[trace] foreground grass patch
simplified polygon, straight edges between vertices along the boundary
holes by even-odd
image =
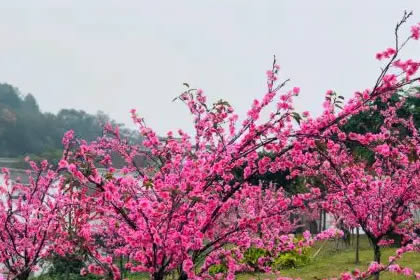
[[[302,267],[282,270],[278,273],[282,276],[312,280],[337,277],[343,272],[350,271],[357,269],[362,271],[366,270],[373,258],[373,252],[369,244],[367,239],[361,237],[360,263],[355,265],[355,251],[354,246],[350,246],[349,248],[337,250],[335,242],[327,242],[321,250],[320,254],[315,258],[309,264]],[[408,266],[412,268],[416,271],[420,271],[420,253],[406,253],[398,263],[402,266]],[[241,274],[237,276],[237,280],[264,279],[276,279],[276,274]],[[388,257],[395,254],[396,248],[382,248],[382,263],[388,263]],[[390,273],[383,273],[380,279],[413,279],[413,277],[407,277]],[[316,247],[311,250],[315,253],[318,248]],[[322,246],[322,244],[318,244],[318,246]]]
[[[300,267],[289,269],[280,270],[279,275],[294,278],[300,278],[304,280],[313,280],[337,277],[343,272],[350,271],[357,269],[362,271],[366,270],[373,258],[373,252],[367,239],[361,236],[360,253],[360,263],[355,265],[355,250],[354,245],[344,249],[341,243],[338,250],[336,242],[332,241],[322,242],[315,245],[311,250],[311,256],[317,255],[313,258],[309,264]],[[402,266],[408,266],[420,273],[420,253],[406,253],[398,263]],[[279,276],[273,273],[266,274],[260,273],[243,273],[236,276],[237,280],[249,280],[253,279],[258,280],[275,279]],[[388,257],[395,254],[396,248],[382,248],[382,262],[385,263],[388,261]],[[380,279],[415,279],[412,277],[407,277],[390,273],[383,273]],[[150,277],[145,274],[132,274],[130,275],[124,275],[124,278],[132,280],[146,280]],[[52,278],[44,276],[36,280],[57,280]],[[171,277],[167,277],[168,280],[177,279],[175,274]],[[69,280],[74,279],[70,277]]]

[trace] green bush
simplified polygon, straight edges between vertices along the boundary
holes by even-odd
[[[303,266],[309,263],[310,261],[309,250],[310,249],[307,248],[303,249],[301,253],[295,250],[283,253],[276,257],[273,262],[272,267],[274,270],[278,270],[291,268],[295,268]]]
[[[38,280],[54,280],[58,279],[63,280],[96,280],[101,278],[93,275],[81,276],[80,271],[85,265],[81,257],[76,255],[71,255],[63,256],[55,255],[51,260],[51,267],[46,274],[36,278]]]
[[[257,271],[259,271],[258,266],[258,261],[260,258],[268,256],[268,251],[264,249],[255,247],[251,247],[247,249],[243,255],[243,262],[254,268]]]
[[[244,260],[247,264],[252,265],[258,265],[258,260],[259,258],[267,256],[267,252],[265,249],[253,247],[251,247],[247,249],[244,254]]]
[[[265,249],[256,247],[250,247],[243,253],[243,257],[240,262],[249,266],[254,269],[255,272],[261,272],[258,263],[259,259],[267,257],[264,265],[271,266],[274,271],[286,269],[300,267],[309,264],[311,260],[310,253],[310,248],[303,248],[300,252],[297,250],[293,250],[286,252],[281,253],[277,256],[274,256],[272,253]],[[222,261],[221,263],[210,266],[209,271],[208,269],[210,275],[215,275],[219,273],[227,273],[227,268],[226,263]],[[297,237],[294,242],[297,243],[301,238]]]
[[[227,268],[225,264],[216,264],[211,266],[210,265],[209,271],[208,269],[210,275],[215,275],[219,273],[223,273],[227,272]]]

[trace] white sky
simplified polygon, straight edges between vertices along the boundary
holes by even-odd
[[[189,117],[182,105],[170,101],[183,90],[182,83],[187,82],[193,86],[203,88],[211,100],[226,99],[241,113],[245,112],[255,97],[261,97],[265,92],[265,70],[270,67],[273,54],[277,55],[283,78],[292,78],[291,86],[300,86],[302,90],[296,106],[299,111],[308,110],[316,114],[320,109],[324,92],[331,88],[345,96],[372,86],[381,64],[374,59],[375,53],[393,45],[393,28],[405,9],[414,11],[415,15],[405,29],[420,21],[420,0],[367,0],[339,1],[335,0],[303,1],[248,1],[244,0],[232,1],[199,0],[185,1],[114,1],[102,0],[68,1],[12,1],[0,0],[0,32],[2,39],[0,45],[0,82],[6,82],[18,87],[22,93],[33,93],[43,111],[57,112],[60,108],[77,108],[92,113],[102,110],[118,121],[130,124],[129,110],[135,107],[160,134],[175,128],[189,129]],[[420,41],[406,49],[405,56],[420,58]]]

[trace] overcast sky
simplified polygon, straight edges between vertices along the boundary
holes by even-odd
[[[281,68],[283,78],[291,78],[290,86],[299,86],[302,90],[296,104],[297,109],[319,113],[323,95],[327,89],[333,89],[345,96],[372,86],[381,66],[374,58],[375,53],[393,45],[393,28],[405,10],[413,10],[415,14],[404,30],[409,30],[410,25],[420,21],[420,1],[416,0],[290,1],[201,0],[183,1],[118,1],[96,0],[74,1],[1,1],[0,16],[0,82],[7,82],[19,88],[22,93],[32,93],[37,99],[42,111],[56,112],[62,108],[77,108],[93,113],[101,109],[119,122],[130,123],[129,110],[135,107],[159,133],[178,128],[189,129],[189,117],[182,105],[170,101],[182,91],[183,82],[202,88],[212,100],[226,99],[241,113],[245,112],[255,97],[261,97],[265,92],[265,70],[269,68],[275,53]],[[420,57],[420,42],[414,42],[403,54],[407,57]]]

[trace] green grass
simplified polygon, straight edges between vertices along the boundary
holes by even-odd
[[[322,242],[317,244],[311,250],[311,257],[321,248],[316,257],[312,259],[310,263],[304,266],[292,269],[282,270],[278,273],[282,276],[294,278],[300,278],[304,280],[312,280],[337,277],[343,272],[351,271],[357,268],[364,272],[373,258],[373,252],[367,239],[362,235],[360,247],[360,263],[355,265],[355,252],[354,245],[343,249],[340,243],[340,249],[336,250],[336,243],[333,241]],[[418,272],[420,272],[420,253],[406,253],[398,263],[402,266],[408,266]],[[277,275],[273,273],[269,274],[255,273],[256,274],[246,273],[236,275],[236,279],[241,280],[249,280],[254,279],[259,280],[272,279],[276,279]],[[382,263],[388,263],[388,257],[395,254],[396,248],[382,248]],[[380,279],[415,279],[412,277],[407,277],[390,273],[382,273]],[[146,274],[141,275],[137,274],[124,277],[133,280],[146,280],[150,278]],[[169,277],[167,279],[177,279]]]
[[[304,280],[312,280],[337,277],[343,272],[359,269],[364,272],[373,259],[373,252],[366,237],[361,236],[360,264],[355,265],[355,252],[354,245],[344,249],[342,243],[339,250],[336,249],[336,245],[334,241],[317,244],[311,251],[312,255],[322,247],[318,255],[309,264],[298,268],[279,271],[279,275],[294,278],[300,278]],[[408,266],[412,268],[416,271],[420,271],[420,253],[407,253],[398,263],[402,266]],[[276,279],[277,275],[273,273],[269,274],[255,273],[257,274],[238,274],[236,279],[241,280],[249,280],[254,279],[259,280],[272,279]],[[386,264],[389,256],[394,255],[396,248],[382,248],[382,262]],[[382,273],[380,279],[415,279],[412,277],[407,277],[390,273]],[[138,277],[128,278],[134,280],[143,280],[148,279],[146,276]]]
[[[310,264],[298,268],[282,270],[278,273],[282,276],[294,278],[298,277],[304,280],[310,280],[338,277],[342,272],[351,271],[357,268],[364,272],[373,259],[373,252],[366,238],[361,238],[360,262],[357,266],[355,263],[355,250],[352,246],[346,249],[336,250],[334,241],[326,243],[316,258],[313,259]],[[406,253],[398,263],[402,266],[408,266],[416,271],[420,271],[420,253]],[[237,280],[264,279],[276,279],[276,274],[241,274],[237,276]],[[382,263],[388,263],[388,257],[395,254],[396,248],[382,248]],[[386,273],[381,274],[381,279],[413,279],[413,277],[407,277],[386,272]],[[322,244],[319,244],[311,250],[315,253]]]

